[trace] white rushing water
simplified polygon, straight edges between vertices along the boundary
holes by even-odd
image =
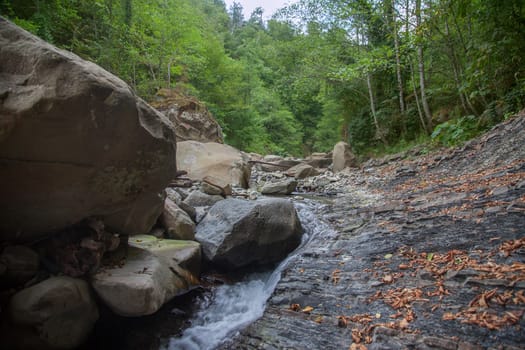
[[[165,350],[212,350],[234,334],[262,316],[267,303],[281,277],[281,273],[288,265],[304,248],[316,236],[329,236],[334,232],[325,224],[317,218],[312,209],[312,205],[320,205],[312,201],[305,201],[295,204],[304,232],[301,245],[293,252],[272,272],[263,274],[257,273],[248,276],[244,281],[229,285],[223,285],[214,289],[212,298],[202,303],[199,310],[191,320],[191,327],[185,330],[181,337],[170,339],[168,344],[160,349]]]

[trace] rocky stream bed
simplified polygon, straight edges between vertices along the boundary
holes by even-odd
[[[318,212],[336,230],[334,235],[313,240],[285,271],[262,317],[224,344],[221,349],[480,349],[516,349],[525,347],[525,171],[525,120],[524,116],[508,121],[463,147],[426,155],[387,158],[366,163],[362,168],[346,171],[330,187],[340,193]]]
[[[347,169],[337,174],[326,174],[300,181],[299,187],[318,188],[312,199],[301,200],[307,195],[296,196],[295,201],[309,239],[286,263],[278,268],[281,278],[269,295],[267,282],[234,285],[228,280],[219,292],[225,277],[207,274],[203,280],[209,283],[168,304],[155,315],[138,320],[104,318],[109,323],[99,324],[87,348],[95,347],[137,349],[214,349],[219,342],[219,349],[518,349],[525,345],[525,171],[525,116],[522,115],[496,127],[488,133],[458,148],[424,154],[422,149],[367,162],[360,168]],[[218,294],[231,298],[225,310],[212,305]],[[231,321],[220,312],[240,311]],[[269,298],[265,310],[259,308],[260,299]],[[237,326],[225,332],[227,322],[238,322]],[[258,174],[267,178],[271,173]],[[218,333],[223,338],[213,339]],[[247,319],[243,313],[252,313]]]

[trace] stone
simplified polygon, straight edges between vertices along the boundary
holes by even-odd
[[[201,243],[205,257],[212,265],[233,270],[252,265],[263,265],[277,262],[283,259],[300,244],[302,233],[302,228],[293,204],[289,201],[284,199],[266,199],[253,201],[231,198],[215,204],[209,211],[205,218],[197,225],[196,234],[196,240]]]
[[[223,179],[212,176],[205,176],[202,181],[205,183],[212,185],[221,189],[221,193],[218,193],[224,196],[228,196],[232,195],[232,185],[228,182]]]
[[[357,165],[357,161],[355,155],[353,154],[349,144],[341,141],[336,144],[333,151],[332,161],[333,163],[333,172],[335,173],[339,172],[348,167],[354,167]]]
[[[288,195],[292,193],[296,189],[297,185],[297,181],[291,179],[270,183],[266,183],[263,187],[261,191],[262,194],[281,195]]]
[[[189,240],[193,240],[195,233],[195,224],[189,215],[170,199],[166,198],[164,207],[164,211],[161,220],[163,225],[167,232],[167,237],[172,239]]]
[[[180,193],[175,190],[175,189],[169,187],[165,189],[166,195],[167,199],[168,198],[176,204],[179,205],[182,201],[183,199]]]
[[[221,196],[217,195],[212,195],[206,194],[200,191],[194,191],[189,194],[189,196],[182,202],[195,208],[196,207],[210,206],[225,199]]]
[[[196,215],[197,217],[196,209],[193,207],[184,202],[180,202],[178,205],[181,209],[185,211],[194,222],[196,222]]]
[[[145,249],[129,246],[124,265],[120,266],[102,268],[92,277],[91,284],[104,303],[115,313],[122,316],[131,317],[150,315],[154,313],[175,296],[184,293],[190,286],[190,282],[176,270],[172,270],[164,258],[160,258],[153,253]],[[132,243],[134,238],[131,238]]]
[[[150,235],[137,235],[130,238],[129,245],[133,247],[144,249],[148,251],[164,261],[165,264],[185,277],[186,281],[195,284],[201,271],[201,247],[198,242],[185,240],[158,239]],[[181,273],[181,268],[187,271]]]
[[[200,189],[202,192],[211,195],[221,195],[223,191],[222,190],[221,188],[212,184],[206,182],[202,182]]]
[[[212,142],[204,143],[192,141],[177,142],[177,169],[188,171],[188,177],[195,181],[201,181],[207,176],[212,176],[232,185],[247,188],[251,172],[251,168],[248,162],[248,156],[231,146]]]
[[[16,326],[25,327],[27,333],[25,337],[36,338],[45,345],[39,348],[49,348],[72,349],[78,347],[86,340],[99,316],[97,306],[90,292],[88,283],[83,280],[64,276],[50,278],[19,292],[12,297],[9,306],[9,312],[11,320]],[[21,338],[16,340],[22,342],[31,340]]]
[[[158,110],[168,117],[170,121],[174,124],[177,140],[182,141],[192,140],[202,142],[211,142],[224,143],[222,129],[214,117],[204,104],[192,97],[186,96],[175,90],[163,88],[158,91],[153,102],[151,104]]]
[[[9,285],[17,285],[22,284],[28,281],[37,273],[39,266],[39,257],[37,253],[28,247],[20,245],[13,245],[5,247],[0,256],[0,261],[5,267],[5,277]]]
[[[0,235],[4,240],[31,239],[67,227],[89,217],[99,217],[116,233],[133,234],[147,232],[152,228],[162,211],[164,189],[176,172],[175,151],[175,132],[172,124],[167,118],[140,99],[126,83],[94,64],[83,60],[74,54],[56,48],[0,17],[0,65],[1,69],[0,90],[0,116],[3,131],[0,135],[0,171],[2,178],[0,185]]]
[[[319,172],[313,167],[312,166],[305,163],[301,163],[291,168],[286,171],[286,175],[294,177],[297,179],[303,179],[305,178],[319,175]]]
[[[262,161],[271,163],[275,163],[284,160],[284,158],[280,156],[276,155],[274,155],[270,154],[263,157]]]

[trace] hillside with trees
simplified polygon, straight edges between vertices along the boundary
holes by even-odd
[[[1,0],[0,14],[51,43],[71,51],[102,66],[127,82],[139,95],[151,100],[159,88],[170,88],[203,100],[223,127],[226,142],[245,151],[297,155],[330,150],[337,141],[346,140],[360,156],[397,149],[428,140],[447,146],[457,144],[476,135],[523,108],[525,103],[525,6],[522,0],[493,1],[471,0],[301,0],[266,20],[260,7],[245,19],[240,4],[227,8],[223,0],[52,0]]]

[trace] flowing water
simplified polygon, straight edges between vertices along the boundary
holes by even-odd
[[[172,338],[160,349],[165,350],[212,350],[239,331],[262,316],[267,303],[281,277],[281,273],[305,248],[314,238],[333,235],[332,229],[318,218],[314,212],[315,207],[321,205],[315,201],[305,200],[295,204],[304,232],[302,244],[283,261],[278,266],[273,272],[251,274],[242,281],[229,285],[223,285],[214,289],[212,298],[202,300],[199,310],[191,320],[191,326],[184,331],[181,337]]]

